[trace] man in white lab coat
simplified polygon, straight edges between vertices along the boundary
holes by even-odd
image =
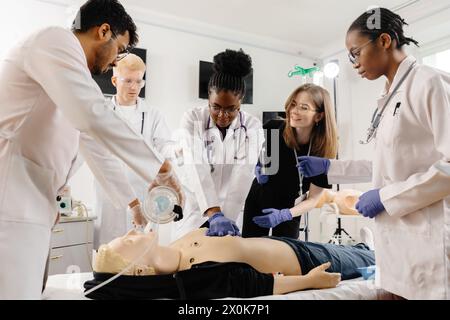
[[[81,7],[73,26],[72,31],[57,27],[50,27],[33,34],[12,48],[0,62],[0,80],[2,84],[0,93],[0,299],[40,299],[45,266],[50,244],[51,229],[57,217],[56,196],[71,175],[79,147],[83,150],[85,135],[122,160],[147,182],[153,181],[164,159],[113,111],[90,74],[105,72],[124,56],[128,47],[137,43],[136,26],[121,4],[114,0],[96,1],[91,0]],[[101,165],[92,165],[91,170],[104,181],[108,180],[107,172],[102,171]],[[84,149],[89,156],[89,147]]]
[[[378,12],[381,16],[381,29],[368,29],[373,12],[364,13],[353,23],[347,35],[347,44],[350,60],[363,78],[374,80],[384,75],[388,79],[385,92],[378,101],[377,114],[382,114],[378,128],[374,127],[374,135],[368,136],[367,142],[375,138],[375,157],[373,161],[330,161],[325,159],[308,157],[301,159],[300,170],[307,176],[312,176],[327,172],[330,183],[348,183],[373,181],[374,189],[362,194],[355,208],[364,216],[375,219],[375,250],[377,267],[377,277],[382,288],[407,299],[450,299],[449,279],[450,275],[450,175],[446,174],[444,169],[449,167],[450,157],[450,75],[432,68],[418,64],[414,57],[406,55],[402,48],[406,44],[418,42],[404,36],[403,29],[405,22],[401,17],[387,9],[381,8]]]
[[[171,157],[171,133],[162,114],[156,109],[150,106],[142,99],[139,96],[141,90],[145,85],[144,75],[146,74],[146,66],[143,60],[138,56],[130,53],[129,55],[117,63],[117,65],[114,69],[114,74],[111,80],[117,91],[116,95],[112,99],[112,109],[118,114],[140,135],[141,135],[148,144],[153,146],[167,159]],[[96,249],[100,245],[106,243],[126,233],[131,227],[131,222],[133,218],[126,214],[127,208],[123,206],[116,208],[100,183],[96,183],[96,207],[95,212],[97,216],[94,238],[94,246]],[[117,181],[119,189],[126,190],[129,182],[134,192],[142,203],[144,200],[144,195],[149,186],[148,183],[141,178],[123,164],[123,167],[127,174],[128,181]]]

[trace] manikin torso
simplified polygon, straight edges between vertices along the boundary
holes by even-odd
[[[182,238],[172,243],[170,247],[179,250],[181,255],[179,267],[179,271],[190,269],[192,265],[210,261],[219,262],[237,262],[249,264],[257,270],[263,273],[275,273],[279,272],[285,275],[301,275],[301,269],[297,258],[294,252],[286,243],[279,241],[266,238],[246,238],[226,236],[227,237],[209,237],[205,236],[206,228],[193,231]]]
[[[206,237],[207,228],[194,230],[167,247],[157,245],[156,233],[152,232],[145,234],[132,230],[122,237],[114,239],[107,245],[110,249],[128,261],[133,262],[139,257],[146,253],[137,263],[143,265],[154,268],[157,274],[168,274],[189,269],[194,265],[206,262],[235,262],[248,264],[260,272],[265,273],[281,273],[285,275],[301,275],[301,269],[297,258],[290,246],[283,242],[267,238],[245,238],[228,236],[224,237]]]

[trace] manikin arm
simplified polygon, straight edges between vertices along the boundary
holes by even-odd
[[[357,202],[362,193],[361,191],[348,189],[342,190],[336,192],[327,189],[323,189],[311,184],[309,195],[307,200],[304,201],[292,209],[291,210],[293,217],[298,216],[315,208],[322,208],[324,204],[328,204],[335,203],[338,209],[339,209],[339,213],[345,215],[360,215],[355,208]]]
[[[308,198],[296,206],[290,209],[292,216],[295,217],[299,216],[315,208],[320,208],[316,205],[323,199],[327,199],[334,196],[330,193],[331,191],[318,187],[311,183]]]
[[[274,283],[273,294],[275,295],[309,289],[319,289],[334,288],[341,281],[341,277],[340,273],[331,273],[324,271],[330,267],[330,263],[328,262],[311,270],[307,275],[297,276],[274,276]]]

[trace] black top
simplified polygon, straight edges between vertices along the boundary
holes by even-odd
[[[217,299],[229,297],[244,298],[269,295],[273,294],[274,277],[270,274],[260,273],[249,265],[240,263],[223,263],[208,262],[197,265],[193,265],[191,269],[168,275],[140,276],[121,276],[110,283],[88,295],[88,298],[100,300],[123,299]],[[94,279],[86,282],[84,286],[86,290],[91,289],[115,275],[94,272]]]
[[[280,209],[291,208],[295,205],[295,201],[299,196],[299,175],[294,150],[288,147],[285,142],[283,135],[285,126],[285,120],[272,120],[263,125],[267,133],[265,146],[269,157],[271,157],[271,130],[278,130],[279,134],[279,166],[277,174],[269,176],[269,182],[263,185],[259,185],[256,179],[254,179],[251,192],[255,192],[262,193],[262,199],[261,208],[271,208]],[[303,194],[309,191],[311,183],[319,187],[330,189],[332,186],[328,184],[328,180],[326,175],[322,175],[310,178],[304,178],[302,186]],[[301,145],[297,153],[298,156],[308,156],[309,145]],[[310,154],[313,157],[318,155]]]

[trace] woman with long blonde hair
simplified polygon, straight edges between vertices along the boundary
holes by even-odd
[[[266,175],[262,174],[263,165],[258,164],[255,171],[256,177],[245,203],[243,225],[243,237],[250,237],[266,236],[272,227],[272,235],[293,238],[298,238],[301,215],[314,207],[316,201],[324,188],[330,188],[325,175],[318,176],[313,178],[304,178],[300,175],[297,167],[299,157],[307,155],[332,159],[336,157],[337,151],[337,135],[334,109],[328,91],[321,87],[313,84],[305,84],[294,90],[288,98],[285,105],[286,119],[270,121],[263,125],[266,130],[266,150],[271,153],[270,168],[278,168],[275,172]],[[278,150],[271,150],[273,145],[277,141],[270,141],[274,130],[279,132],[278,145]],[[309,190],[309,197],[305,196]]]

